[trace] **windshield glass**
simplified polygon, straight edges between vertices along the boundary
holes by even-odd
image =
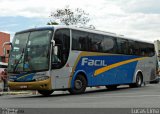
[[[23,72],[36,71],[47,70],[49,67],[49,52],[51,35],[52,31],[50,30],[43,30],[41,31],[37,31],[21,33],[15,35],[13,42],[12,49],[10,53],[9,64],[8,68],[8,72]]]

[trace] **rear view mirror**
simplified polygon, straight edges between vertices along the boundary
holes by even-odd
[[[53,49],[54,55],[58,55],[58,46],[54,46]]]
[[[53,47],[55,46],[55,41],[53,40],[51,40]]]

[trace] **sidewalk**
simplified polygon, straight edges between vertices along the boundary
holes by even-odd
[[[0,96],[3,95],[27,95],[28,94],[33,95],[37,95],[40,94],[36,91],[10,91],[6,92],[0,91]],[[93,88],[87,87],[86,89],[87,91],[91,91],[99,89],[103,89],[106,87],[99,86],[97,87],[91,87]],[[68,93],[68,91],[55,91],[54,94],[61,94]]]
[[[0,92],[0,96],[3,95],[14,95],[27,94],[34,94],[34,91],[10,91],[6,92]]]

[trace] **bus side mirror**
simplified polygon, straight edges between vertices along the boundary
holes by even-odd
[[[54,55],[58,55],[58,46],[54,46],[53,49]]]
[[[58,55],[58,46],[55,45],[55,41],[53,40],[51,40],[53,48],[53,51],[54,55]]]
[[[55,40],[51,40],[53,47],[55,46]]]

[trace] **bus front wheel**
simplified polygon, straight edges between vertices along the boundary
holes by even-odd
[[[52,90],[38,90],[38,93],[44,96],[48,96],[52,94],[54,91]]]
[[[80,94],[85,92],[87,85],[87,81],[85,77],[81,74],[78,74],[75,80],[74,79],[74,84],[72,88],[69,89],[69,92],[72,94]]]

